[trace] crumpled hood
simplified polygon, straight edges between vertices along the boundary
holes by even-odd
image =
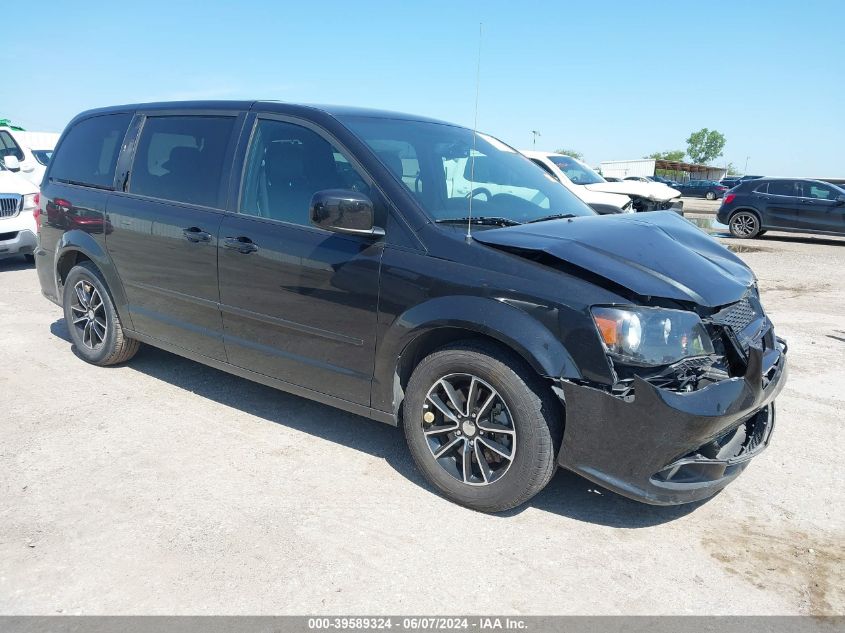
[[[603,277],[640,295],[692,302],[704,307],[722,306],[740,300],[755,280],[753,273],[740,259],[694,225],[672,212],[661,211],[629,215],[590,216],[550,221],[476,232],[472,235],[476,241],[495,247],[542,252]]]
[[[637,196],[660,202],[671,200],[680,196],[680,192],[662,183],[653,182],[649,183],[638,181],[623,181],[619,182],[609,182],[584,185],[589,190],[633,196]]]

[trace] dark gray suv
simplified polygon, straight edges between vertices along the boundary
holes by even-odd
[[[845,234],[845,190],[823,181],[804,179],[779,179],[765,178],[741,183],[726,194],[717,215],[718,221],[729,226],[732,235],[742,239],[758,237],[769,230],[839,235]]]

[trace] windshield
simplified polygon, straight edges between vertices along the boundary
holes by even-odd
[[[582,185],[597,184],[606,182],[602,176],[583,163],[572,157],[563,155],[552,155],[547,157],[575,184]]]
[[[495,218],[499,225],[528,222],[552,216],[582,216],[595,215],[590,208],[561,184],[516,151],[494,138],[480,133],[475,136],[470,129],[438,123],[365,117],[342,117],[342,122],[360,137],[402,182],[430,216],[437,221],[459,220],[470,215],[470,199],[472,216],[478,220]]]

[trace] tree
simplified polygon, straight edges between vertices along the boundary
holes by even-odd
[[[569,156],[579,160],[583,160],[583,154],[575,150],[567,149],[558,149],[554,152],[556,153]]]
[[[728,162],[727,166],[726,167],[726,174],[731,175],[735,175],[740,174],[740,172],[736,166],[731,162]]]
[[[671,151],[655,152],[643,158],[649,159],[673,161],[679,162],[684,159],[685,153],[683,150],[669,150]]]
[[[724,136],[720,132],[706,128],[702,128],[701,130],[691,133],[687,141],[687,152],[692,162],[700,164],[705,164],[722,155],[726,140]]]

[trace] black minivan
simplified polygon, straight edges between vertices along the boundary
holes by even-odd
[[[123,106],[84,112],[63,133],[43,181],[39,206],[38,274],[44,295],[62,307],[77,354],[98,366],[126,362],[143,342],[259,382],[394,425],[402,425],[413,458],[430,483],[448,498],[481,511],[500,511],[524,503],[544,487],[559,464],[624,495],[654,504],[675,504],[707,498],[733,480],[768,443],[774,423],[774,400],[786,380],[786,348],[762,309],[753,272],[716,241],[671,211],[601,217],[508,145],[490,136],[431,119],[379,111],[260,102],[191,102]]]

